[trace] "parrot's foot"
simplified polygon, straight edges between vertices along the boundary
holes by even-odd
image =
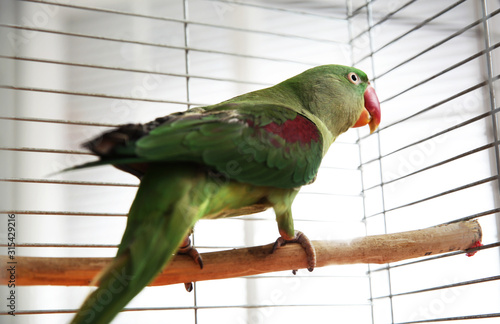
[[[203,269],[203,262],[201,257],[197,249],[192,246],[191,241],[189,237],[187,237],[184,241],[182,246],[178,249],[178,253],[181,254],[187,255],[191,257],[197,265],[199,265],[200,269]]]
[[[197,249],[192,246],[190,238],[189,239],[189,235],[184,241],[182,246],[178,249],[178,254],[182,254],[190,256],[197,265],[199,265],[200,269],[203,269],[203,261]],[[193,289],[193,284],[194,283],[190,282],[188,283],[184,283],[186,291],[191,292]]]
[[[307,257],[308,267],[308,271],[313,271],[316,265],[316,253],[314,247],[309,239],[306,235],[299,231],[295,231],[295,235],[292,239],[287,239],[282,236],[278,238],[273,246],[271,253],[277,250],[276,249],[289,243],[298,243],[302,246],[306,253]],[[293,274],[295,275],[297,270],[293,270]]]

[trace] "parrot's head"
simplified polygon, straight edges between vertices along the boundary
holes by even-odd
[[[377,129],[381,119],[380,104],[374,89],[371,85],[366,74],[362,71],[352,67],[337,65],[323,65],[308,70],[294,78],[287,80],[290,81],[296,78],[298,82],[291,82],[291,86],[295,88],[305,108],[324,123],[335,138],[352,127],[358,127],[369,125],[371,134]]]

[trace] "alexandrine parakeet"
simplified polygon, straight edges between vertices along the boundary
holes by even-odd
[[[241,95],[218,104],[189,110],[162,117],[146,124],[127,124],[83,144],[99,157],[98,161],[75,167],[79,168],[109,164],[138,177],[141,182],[128,216],[127,226],[116,256],[111,264],[99,276],[99,288],[90,294],[74,318],[72,323],[109,323],[145,286],[149,284],[178,250],[190,254],[202,267],[202,261],[196,251],[189,246],[189,234],[198,219],[228,217],[259,212],[272,207],[275,212],[280,236],[274,247],[290,242],[300,242],[308,254],[309,271],[315,266],[314,248],[303,234],[294,230],[291,205],[300,188],[314,181],[323,157],[336,138],[350,128],[368,125],[372,133],[380,124],[380,108],[378,99],[365,73],[355,68],[337,65],[326,65],[313,68],[271,87]]]

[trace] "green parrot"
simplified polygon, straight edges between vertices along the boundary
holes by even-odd
[[[129,212],[126,229],[114,260],[98,277],[98,288],[87,297],[71,323],[109,323],[169,262],[176,252],[189,254],[202,269],[203,261],[190,243],[189,236],[195,223],[202,218],[211,219],[255,213],[273,207],[280,235],[273,247],[273,251],[286,243],[300,243],[307,253],[309,272],[314,268],[316,261],[314,249],[305,235],[294,229],[291,206],[300,188],[314,181],[323,157],[336,138],[350,128],[369,125],[371,132],[376,131],[381,118],[379,101],[365,73],[355,68],[337,65],[323,65],[311,69],[271,87],[241,95],[217,104],[168,115],[145,124],[128,124],[106,133],[83,145],[98,156],[99,160],[71,168],[76,169],[109,164],[138,177],[142,181]]]

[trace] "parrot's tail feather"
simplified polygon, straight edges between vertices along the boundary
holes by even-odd
[[[97,160],[97,161],[88,162],[86,163],[70,167],[51,173],[47,176],[53,176],[62,173],[70,171],[88,168],[98,166],[110,164],[101,160]]]
[[[50,176],[56,175],[62,173],[70,171],[84,169],[92,167],[107,165],[113,165],[117,166],[121,165],[137,163],[141,163],[152,162],[144,158],[132,157],[126,158],[104,159],[89,162],[74,166],[70,167],[64,169],[50,174]]]
[[[95,324],[100,323],[109,323],[114,317],[128,302],[119,302],[126,298],[130,301],[133,297],[127,288],[132,279],[128,271],[127,266],[130,260],[129,256],[117,258],[97,277],[101,278],[99,288],[89,295],[71,323],[91,323]]]
[[[107,275],[113,272],[113,270],[117,268],[117,266],[122,264],[126,261],[127,255],[122,255],[118,257],[117,257],[99,272],[92,280],[89,285],[92,286],[99,286],[100,283],[105,280],[106,275]]]
[[[99,286],[85,301],[71,323],[109,323],[144,287],[150,283],[175,254],[183,240],[198,219],[202,216],[205,197],[192,188],[205,180],[203,174],[195,171],[192,167],[187,166],[172,168],[159,165],[155,165],[146,172],[129,213],[127,227],[115,259],[94,280],[99,280]]]

